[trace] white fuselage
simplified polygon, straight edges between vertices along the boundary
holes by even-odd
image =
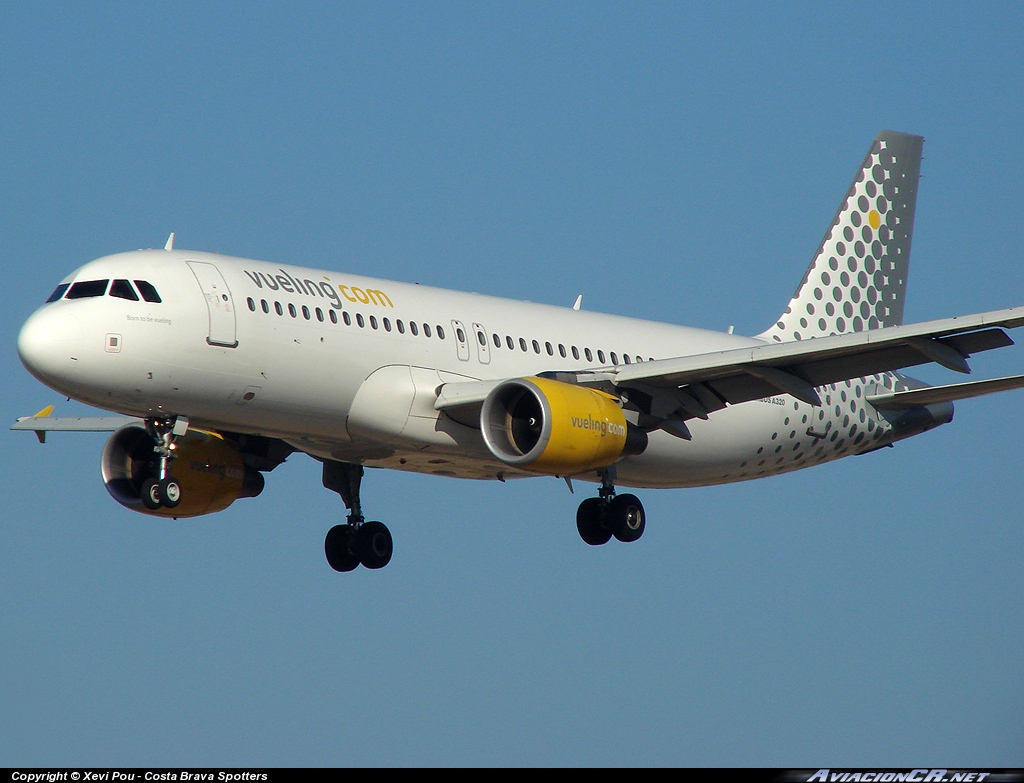
[[[158,290],[160,303],[103,295],[54,301],[39,309],[23,327],[18,348],[27,367],[45,384],[80,401],[135,417],[185,415],[193,426],[279,438],[316,457],[469,479],[526,476],[499,461],[487,450],[479,430],[434,409],[438,386],[459,381],[502,379],[699,354],[763,344],[759,339],[596,313],[198,252],[150,250],[110,255],[83,266],[64,281],[145,280]],[[883,374],[820,388],[821,408],[784,395],[732,406],[689,422],[692,441],[654,430],[647,451],[617,463],[617,482],[636,487],[681,487],[743,480],[792,470],[885,445],[902,433],[863,400],[877,389],[903,388],[899,375]]]

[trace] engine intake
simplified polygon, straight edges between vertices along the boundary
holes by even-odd
[[[243,464],[241,453],[235,445],[214,433],[191,429],[183,436],[176,439],[175,458],[171,463],[171,471],[182,489],[182,502],[175,508],[148,509],[144,506],[141,497],[142,482],[155,474],[156,458],[153,448],[153,440],[143,427],[132,423],[116,431],[107,441],[101,459],[101,471],[107,491],[122,506],[141,513],[170,517],[192,517],[216,512],[226,508],[239,498],[258,496],[265,485],[262,473]]]
[[[570,475],[607,467],[623,456],[642,453],[647,448],[647,433],[626,421],[616,398],[600,391],[545,378],[529,377],[508,380],[495,387],[484,401],[481,410],[481,430],[486,444],[493,455],[506,464],[545,475]]]

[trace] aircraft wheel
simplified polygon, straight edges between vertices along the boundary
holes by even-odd
[[[588,498],[579,505],[577,513],[577,526],[579,534],[585,543],[592,546],[597,546],[605,544],[611,539],[612,529],[606,524],[604,502],[599,498]]]
[[[159,488],[162,501],[162,505],[168,508],[174,508],[178,506],[181,500],[181,490],[180,485],[174,477],[169,477],[159,482]]]
[[[392,557],[393,545],[392,537],[386,525],[378,521],[369,521],[360,526],[356,532],[355,550],[359,553],[359,559],[363,566],[369,569],[379,569],[387,565]]]
[[[325,556],[332,569],[339,572],[347,572],[356,568],[360,561],[358,556],[354,553],[353,548],[355,529],[347,524],[332,526],[325,539]]]
[[[140,491],[140,495],[142,503],[147,509],[154,510],[159,509],[163,502],[163,496],[159,480],[154,478],[149,478],[143,481]]]
[[[611,526],[617,539],[624,542],[632,542],[638,540],[642,535],[645,529],[645,515],[643,507],[640,501],[636,496],[629,494],[618,495],[612,500],[609,511],[611,522]]]

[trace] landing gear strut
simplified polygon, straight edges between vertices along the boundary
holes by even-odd
[[[163,507],[172,509],[178,506],[182,498],[180,483],[170,474],[170,463],[174,458],[175,438],[186,433],[189,421],[184,417],[171,417],[166,419],[149,419],[145,421],[146,430],[153,439],[154,445],[153,450],[156,456],[155,465],[155,474],[148,477],[141,483],[140,494],[143,505],[147,508],[153,510]]]
[[[645,513],[640,500],[632,494],[617,495],[614,488],[615,470],[613,466],[599,471],[602,482],[598,497],[585,499],[580,505],[577,512],[577,527],[580,535],[584,542],[595,547],[607,543],[613,536],[622,542],[633,542],[641,537],[645,528]]]
[[[325,555],[330,566],[336,571],[345,572],[353,570],[360,564],[369,569],[377,569],[385,567],[392,557],[393,549],[392,537],[386,525],[378,521],[365,521],[361,510],[360,497],[360,487],[363,471],[362,465],[330,461],[324,461],[323,466],[323,486],[338,493],[350,512],[346,524],[337,525],[330,529],[325,540]]]

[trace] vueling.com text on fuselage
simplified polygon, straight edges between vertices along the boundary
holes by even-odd
[[[259,271],[243,270],[257,288],[275,291],[279,290],[289,293],[296,293],[311,297],[325,298],[329,300],[333,309],[343,309],[342,297],[350,302],[381,307],[394,308],[393,303],[389,296],[382,290],[340,284],[336,285],[328,280],[320,281],[294,278],[283,269],[279,268],[278,273],[266,273]]]

